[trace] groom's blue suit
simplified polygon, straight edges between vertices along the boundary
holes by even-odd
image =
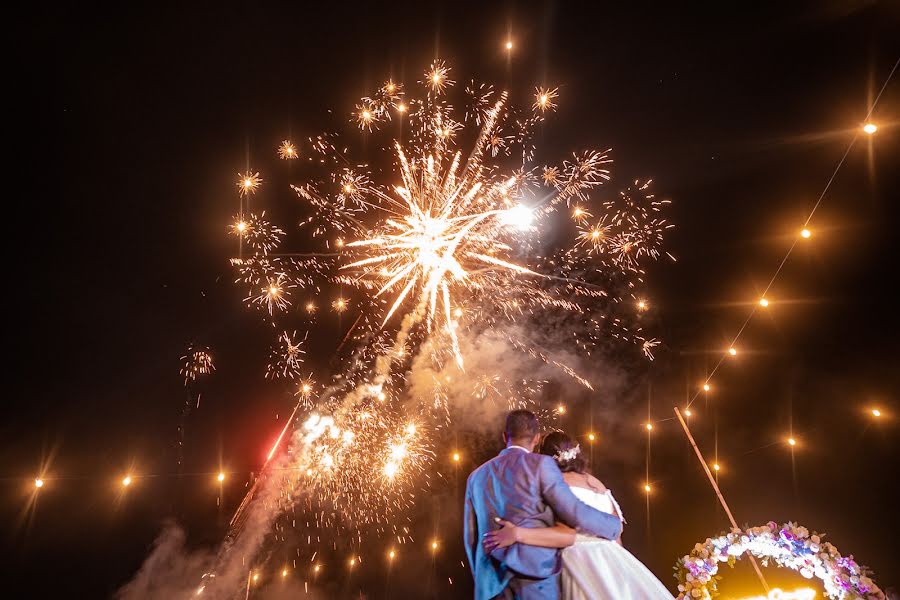
[[[482,544],[483,535],[496,527],[495,517],[500,517],[522,527],[534,528],[552,526],[557,519],[587,534],[610,539],[616,539],[623,529],[619,518],[592,508],[578,500],[564,481],[557,464],[551,457],[530,452],[521,447],[510,446],[474,471],[468,478],[465,503],[465,541],[468,558],[474,576],[476,600],[489,600],[498,596],[527,599],[555,599],[559,597],[558,575],[560,571],[559,550],[518,544],[485,554]]]

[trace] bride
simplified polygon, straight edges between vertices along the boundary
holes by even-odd
[[[673,597],[655,576],[621,544],[621,539],[612,541],[579,534],[573,529],[561,523],[545,528],[523,528],[499,519],[502,528],[486,534],[484,542],[486,549],[509,546],[515,543],[562,549],[561,598],[568,600],[618,599],[643,600],[673,599]],[[595,509],[618,516],[625,523],[620,507],[608,489],[601,482],[586,471],[586,462],[580,453],[580,446],[564,432],[553,432],[544,437],[539,453],[551,456],[556,460],[565,480],[577,498]]]

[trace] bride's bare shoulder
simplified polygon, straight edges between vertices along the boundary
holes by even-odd
[[[606,486],[598,479],[589,473],[583,473],[567,472],[562,474],[565,481],[570,487],[582,487],[600,493],[605,493],[607,490]]]

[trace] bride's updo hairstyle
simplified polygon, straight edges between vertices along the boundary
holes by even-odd
[[[553,431],[544,436],[540,448],[540,453],[546,455],[553,457],[562,472],[569,472],[584,473],[586,470],[586,462],[582,455],[579,445],[575,440],[565,433],[561,431]]]

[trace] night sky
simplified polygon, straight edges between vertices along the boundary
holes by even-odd
[[[250,164],[270,180],[262,197],[276,217],[297,178],[273,157],[278,142],[348,125],[342,116],[389,75],[412,84],[435,55],[444,58],[463,76],[498,82],[524,97],[543,81],[560,87],[559,107],[545,142],[555,156],[579,147],[613,148],[613,187],[652,177],[657,195],[671,199],[668,248],[678,262],[661,261],[649,270],[645,326],[663,341],[652,364],[615,345],[594,359],[601,392],[578,398],[559,425],[581,437],[594,419],[593,472],[615,491],[628,519],[624,542],[672,590],[671,566],[696,543],[727,528],[728,522],[671,411],[697,389],[738,329],[795,237],[899,56],[900,17],[893,3],[829,1],[669,7],[631,3],[433,3],[349,6],[342,3],[210,4],[206,8],[127,3],[108,8],[46,5],[8,17],[12,72],[7,74],[7,177],[6,388],[0,434],[0,512],[3,528],[4,597],[109,597],[136,573],[167,519],[184,527],[191,548],[214,548],[293,404],[290,386],[263,380],[269,331],[245,308],[228,262],[235,244],[225,231],[238,206],[234,175]],[[748,324],[739,355],[717,371],[709,400],[698,399],[693,429],[702,450],[724,464],[719,482],[740,524],[799,521],[872,568],[881,587],[900,586],[900,562],[897,558],[900,387],[896,293],[900,143],[900,83],[893,79],[872,118],[881,129],[858,140],[812,221],[813,237],[799,244],[769,294],[773,305]],[[463,451],[457,486],[445,485],[409,515],[418,545],[400,546],[403,561],[387,571],[382,538],[364,542],[363,566],[348,578],[343,562],[351,550],[338,549],[316,587],[332,597],[470,597],[471,583],[461,541],[462,486],[468,472],[499,449],[500,441],[483,438]],[[178,372],[180,355],[192,340],[211,347],[218,371],[201,384],[202,402],[189,415],[181,476],[177,464],[177,429],[186,394]],[[340,367],[332,357],[352,318],[322,314],[306,364],[322,380]],[[746,560],[721,585],[726,596],[758,591]],[[296,543],[267,546],[272,574],[295,552]],[[652,421],[649,504],[644,494],[648,407]],[[766,577],[789,588],[802,586],[801,577],[769,569]],[[435,526],[443,546],[434,564],[424,547]],[[229,473],[221,507],[212,475],[222,465]],[[127,471],[146,475],[123,495],[117,482]],[[43,473],[48,483],[32,505],[34,476]],[[308,553],[291,578],[307,580]],[[515,43],[510,65],[502,46],[508,35]],[[791,433],[799,442],[793,453],[784,441]],[[437,461],[454,478],[446,456]],[[265,592],[279,598],[277,581]]]

